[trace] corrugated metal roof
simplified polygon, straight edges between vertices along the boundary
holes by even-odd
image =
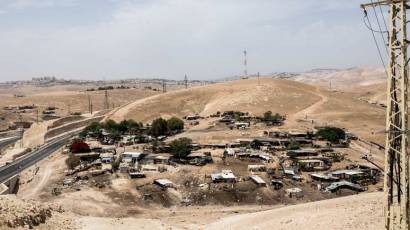
[[[250,176],[250,177],[255,183],[260,184],[266,184],[266,182],[260,177],[256,175],[252,175],[254,176]]]

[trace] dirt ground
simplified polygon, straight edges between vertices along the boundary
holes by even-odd
[[[287,183],[285,188],[302,187],[307,196],[300,200],[291,200],[282,193],[269,189],[256,187],[252,182],[245,180],[238,183],[234,189],[224,184],[216,185],[211,193],[205,189],[199,189],[199,185],[209,181],[207,175],[226,169],[232,169],[235,175],[243,176],[248,175],[246,166],[250,163],[234,159],[228,160],[228,165],[221,164],[221,150],[212,151],[215,163],[204,167],[188,166],[181,166],[166,173],[150,175],[147,179],[131,180],[119,174],[98,177],[82,182],[76,187],[64,190],[60,196],[51,195],[52,188],[61,185],[65,177],[65,156],[60,153],[55,154],[25,172],[22,177],[23,183],[18,197],[60,204],[76,219],[74,225],[80,229],[110,229],[117,228],[126,229],[130,226],[141,229],[243,229],[250,226],[260,229],[266,229],[273,224],[280,229],[330,229],[366,229],[380,229],[380,223],[376,221],[371,225],[373,218],[380,217],[380,193],[370,193],[339,198],[335,195],[324,195],[319,193],[309,184]],[[288,115],[283,127],[268,127],[259,124],[254,126],[249,130],[231,130],[210,118],[200,120],[200,124],[175,137],[188,137],[199,143],[224,143],[240,138],[259,136],[266,130],[308,130],[320,125],[333,125],[345,128],[367,141],[374,141],[383,145],[383,133],[378,132],[384,128],[384,110],[358,99],[358,92],[335,91],[286,80],[261,79],[262,85],[258,86],[256,80],[250,79],[175,91],[149,97],[141,95],[124,99],[125,105],[112,115],[113,119],[133,118],[137,121],[148,121],[159,116],[169,117],[174,115],[181,116],[196,113],[207,116],[218,111],[237,110],[259,115],[268,110]],[[371,154],[375,161],[383,167],[383,153],[364,142],[354,141],[350,150],[341,150],[351,162],[367,163],[361,158],[364,154]],[[180,187],[164,191],[151,184],[154,178],[168,178]],[[197,201],[187,207],[180,205],[185,198]],[[146,201],[142,198],[147,193],[153,194],[153,201]],[[79,95],[78,91],[67,95]],[[134,102],[126,104],[125,100]]]

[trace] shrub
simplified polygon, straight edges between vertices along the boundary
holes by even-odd
[[[299,142],[296,141],[292,139],[289,144],[288,147],[289,150],[296,150],[300,148],[300,146]]]
[[[68,168],[72,170],[79,165],[80,165],[81,162],[79,157],[74,155],[75,154],[70,154],[68,158],[67,158],[65,162]]]
[[[104,127],[108,131],[110,132],[115,131],[119,129],[119,125],[113,120],[107,120],[109,121],[105,122]]]
[[[345,131],[342,129],[335,127],[327,127],[319,129],[319,130],[316,134],[317,137],[322,138],[326,140],[331,142],[335,142],[338,140],[345,139],[346,135]]]
[[[170,145],[171,153],[176,157],[180,158],[184,158],[190,154],[191,152],[191,148],[192,140],[188,138],[181,138],[171,142]]]
[[[157,118],[159,119],[155,119],[152,123],[151,129],[150,130],[150,134],[156,137],[164,135],[166,135],[169,133],[168,124],[166,120],[162,118]]]
[[[277,122],[283,120],[283,117],[279,114],[277,113],[273,115],[274,114],[270,111],[266,111],[268,112],[265,112],[263,117],[263,121],[268,122]]]
[[[73,153],[86,153],[91,152],[89,145],[82,140],[80,139],[76,139],[78,140],[74,140],[70,147],[70,151]]]
[[[184,122],[180,119],[176,117],[173,117],[168,120],[167,119],[167,124],[168,130],[172,132],[173,131],[180,131],[184,129]]]

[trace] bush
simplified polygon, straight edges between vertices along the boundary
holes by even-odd
[[[119,130],[119,125],[113,120],[107,120],[109,121],[105,122],[104,127],[108,132],[110,132]]]
[[[268,112],[265,112],[263,117],[263,121],[268,122],[277,122],[283,120],[283,117],[279,114],[277,113],[273,115],[274,114],[270,111],[266,111]]]
[[[82,140],[78,139],[76,140],[74,140],[70,147],[70,151],[73,153],[86,153],[91,152],[89,145]]]
[[[74,154],[70,154],[68,158],[67,158],[65,162],[68,168],[72,170],[76,167],[80,165],[81,162],[79,157],[75,156]]]
[[[176,117],[174,117],[170,118],[167,122],[167,126],[169,131],[173,132],[174,131],[180,131],[184,129],[184,122],[180,119]]]
[[[117,128],[119,129],[117,130],[123,134],[126,133],[134,133],[138,131],[142,125],[139,123],[138,123],[131,119],[132,120],[124,120],[118,124]]]
[[[256,149],[261,149],[259,148],[264,145],[263,144],[261,141],[257,140],[253,140],[250,144],[251,148]]]
[[[180,158],[184,158],[190,154],[191,152],[191,148],[192,140],[188,138],[181,138],[171,142],[170,145],[171,153],[176,157]]]
[[[292,139],[289,144],[288,147],[289,150],[295,150],[300,149],[300,145],[299,142],[296,141]]]
[[[331,142],[335,142],[338,140],[345,139],[346,135],[345,131],[342,129],[335,127],[327,127],[319,129],[319,130],[316,134],[317,137],[322,138],[326,140]]]
[[[169,133],[168,124],[166,120],[162,118],[157,118],[159,119],[155,119],[152,123],[151,129],[150,130],[150,134],[156,137],[164,135],[166,135]]]

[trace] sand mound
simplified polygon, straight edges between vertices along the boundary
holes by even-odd
[[[205,116],[215,113],[219,111],[235,110],[252,112],[255,115],[260,115],[269,110],[285,114],[291,114],[301,110],[311,105],[320,100],[320,97],[315,92],[315,87],[293,81],[266,79],[261,79],[259,86],[257,79],[250,79],[221,83],[171,92],[139,100],[124,107],[116,112],[111,118],[118,121],[125,119],[133,119],[146,122],[160,116],[166,117],[173,116],[182,116],[194,113],[198,113]]]
[[[375,230],[379,229],[383,229],[383,216],[382,193],[369,193],[359,195],[340,198],[285,207],[267,211],[228,217],[207,226],[206,229],[275,229],[298,230],[302,229],[307,230],[325,230],[332,229],[336,230],[349,229],[371,229]]]
[[[26,229],[41,225],[46,223],[54,214],[58,214],[63,212],[60,206],[52,204],[41,203],[30,200],[24,200],[18,199],[14,196],[10,195],[8,196],[0,196],[0,229],[13,228],[22,228],[22,227]],[[59,221],[53,220],[53,229],[71,229],[64,221]],[[52,226],[48,226],[47,228]]]

